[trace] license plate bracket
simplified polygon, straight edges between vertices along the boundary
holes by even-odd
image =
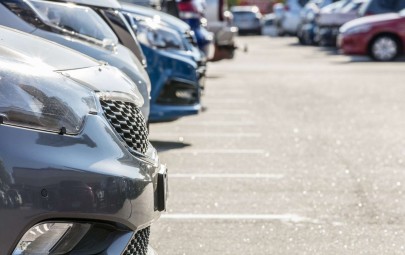
[[[157,187],[157,207],[158,211],[166,211],[166,204],[168,196],[168,172],[167,168],[163,165],[162,165],[159,170],[158,174]]]

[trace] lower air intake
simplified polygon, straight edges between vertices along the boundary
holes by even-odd
[[[147,255],[148,251],[149,238],[150,234],[150,227],[143,229],[135,233],[124,252],[122,255]]]

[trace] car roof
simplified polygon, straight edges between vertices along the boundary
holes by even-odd
[[[68,2],[77,4],[82,5],[98,7],[109,8],[116,9],[120,9],[121,7],[120,3],[116,0],[51,0],[49,1],[64,2]]]
[[[63,70],[78,69],[90,67],[99,66],[100,63],[89,57],[66,47],[30,34],[2,26],[0,26],[0,47],[8,49],[8,52],[15,52],[20,54],[20,60],[27,58],[34,59],[52,67],[55,70]],[[2,53],[5,53],[4,49]]]

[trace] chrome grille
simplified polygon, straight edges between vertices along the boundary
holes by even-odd
[[[194,46],[197,46],[197,43],[195,39],[191,33],[191,31],[185,31],[184,34],[184,36],[189,43]]]
[[[149,238],[150,234],[150,227],[143,229],[135,233],[122,255],[146,255],[148,251]]]
[[[100,100],[101,105],[103,109],[105,116],[112,126],[130,148],[140,153],[145,154],[148,148],[148,131],[146,125],[145,120],[140,110],[135,104],[127,102],[110,100]]]

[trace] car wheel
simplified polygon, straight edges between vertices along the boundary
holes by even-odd
[[[372,58],[378,61],[391,61],[395,59],[398,55],[399,53],[399,45],[397,41],[394,37],[390,36],[380,36],[375,39],[371,44],[370,50],[370,54]]]

